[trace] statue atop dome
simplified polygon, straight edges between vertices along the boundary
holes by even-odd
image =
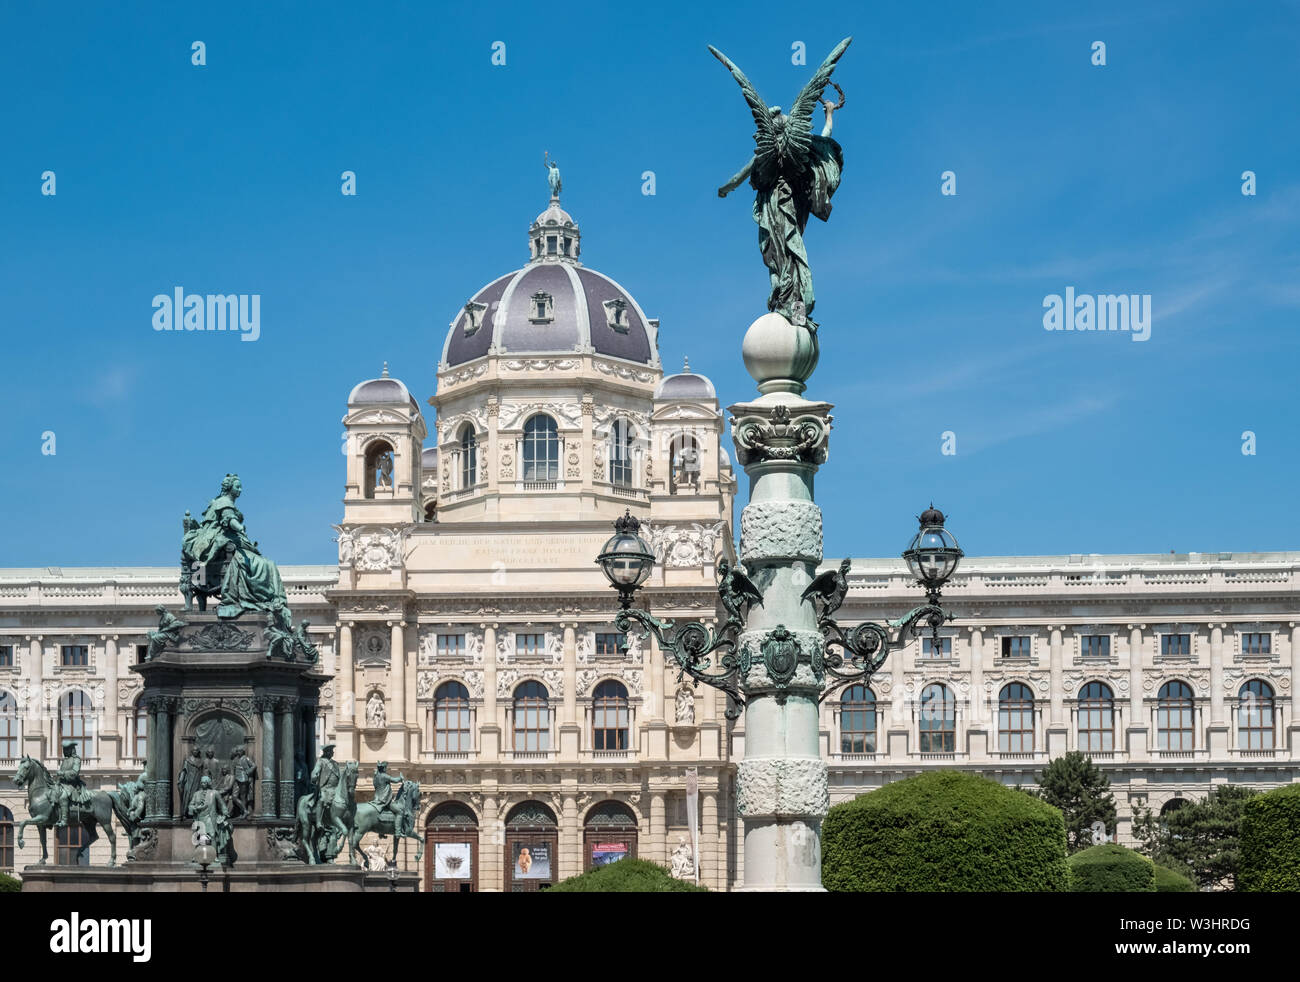
[[[557,164],[549,158],[549,151],[544,151],[544,163],[548,171],[548,182],[552,200],[558,202],[562,187],[562,183],[560,171]]]
[[[841,147],[831,136],[833,111],[844,106],[843,91],[829,80],[836,64],[851,42],[851,36],[838,43],[796,99],[788,116],[778,106],[767,106],[742,71],[719,50],[709,45],[709,51],[726,66],[738,83],[758,128],[754,136],[757,148],[747,164],[717,192],[723,198],[748,178],[757,194],[753,214],[759,228],[760,251],[772,279],[767,308],[784,316],[791,323],[817,329],[810,316],[815,302],[811,276],[803,235],[809,213],[826,222],[831,212],[831,198],[840,183],[843,161]],[[841,95],[838,103],[822,100],[826,120],[820,136],[810,131],[814,110],[828,84]]]

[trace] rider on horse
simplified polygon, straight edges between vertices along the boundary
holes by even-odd
[[[88,801],[89,795],[80,776],[81,760],[77,752],[77,741],[69,740],[63,743],[63,756],[56,775],[56,784],[54,790],[57,799],[58,815],[56,828],[65,828],[68,823],[70,804],[82,804]]]
[[[399,774],[396,778],[387,772],[388,764],[385,760],[378,764],[373,779],[375,792],[372,803],[382,816],[385,811],[392,816],[395,831],[402,833],[409,831],[407,827],[409,815],[405,797],[401,793],[405,779]]]

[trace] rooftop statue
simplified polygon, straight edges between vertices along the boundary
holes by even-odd
[[[708,50],[727,67],[740,86],[758,128],[754,136],[757,149],[746,165],[717,192],[723,198],[748,178],[756,193],[754,217],[759,227],[759,248],[772,280],[768,307],[794,324],[817,328],[811,316],[815,301],[810,270],[803,237],[809,213],[826,222],[831,212],[831,199],[840,182],[843,165],[841,146],[831,137],[833,112],[844,105],[843,91],[830,80],[834,67],[852,40],[851,36],[838,43],[796,99],[788,116],[777,106],[767,106],[742,71],[714,46]],[[812,115],[827,85],[834,87],[841,97],[838,103],[821,100],[826,121],[820,135],[811,132]]]
[[[186,610],[190,610],[192,598],[197,596],[200,610],[205,610],[207,597],[219,596],[221,602],[217,612],[220,618],[234,618],[247,611],[277,611],[287,606],[285,590],[276,564],[259,553],[256,543],[247,537],[242,513],[235,505],[243,490],[238,475],[228,473],[222,482],[220,495],[210,500],[200,522],[195,522],[187,512],[183,525],[181,590],[186,600]]]
[[[562,184],[560,171],[557,164],[553,161],[549,159],[549,150],[544,153],[544,163],[548,171],[548,182],[550,189],[552,199],[558,200],[562,189]]]

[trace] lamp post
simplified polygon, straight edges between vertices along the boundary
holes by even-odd
[[[209,876],[209,868],[217,859],[216,849],[212,846],[210,837],[206,834],[201,834],[198,843],[195,848],[194,861],[198,865],[202,893],[207,891]]]
[[[640,522],[626,511],[596,560],[620,597],[615,626],[625,633],[635,622],[654,634],[664,654],[678,669],[678,682],[688,676],[729,693],[728,718],[736,718],[747,704],[746,755],[738,766],[737,805],[745,820],[746,890],[820,890],[820,825],[829,805],[826,767],[819,754],[819,703],[845,684],[867,683],[892,652],[929,625],[933,638],[950,616],[941,606],[941,589],[957,568],[963,552],[933,505],[919,516],[920,528],[902,555],[912,576],[926,591],[926,601],[895,620],[841,627],[833,616],[847,594],[850,559],[843,560],[838,569],[811,576],[820,560],[820,510],[800,509],[796,499],[752,499],[742,518],[742,569],[720,560],[719,601],[729,616],[717,632],[697,622],[670,623],[632,606],[636,589],[648,578],[656,558],[639,534]],[[765,500],[808,518],[815,513],[816,549],[807,530],[777,528],[775,536],[758,521],[774,509],[761,507]],[[787,473],[786,468],[757,469],[761,477]],[[793,486],[811,488],[811,480]]]

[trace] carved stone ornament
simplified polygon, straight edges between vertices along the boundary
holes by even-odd
[[[575,682],[577,696],[584,696],[598,678],[598,672],[590,669],[582,670],[577,673]]]
[[[509,450],[504,450],[500,455],[500,475],[502,479],[513,480],[514,460],[514,454]]]
[[[559,429],[580,429],[582,412],[580,403],[554,402],[530,402],[528,403],[502,403],[499,408],[499,431],[518,428],[529,418],[537,413],[544,413],[556,419]]]
[[[783,500],[751,503],[743,507],[741,519],[741,560],[789,559],[817,564],[822,561],[823,537],[822,513],[819,507],[813,502]]]
[[[359,531],[355,533],[355,547],[353,563],[358,570],[380,572],[402,567],[402,546],[403,530],[399,528],[381,528]]]
[[[674,526],[653,526],[643,522],[642,531],[660,563],[667,568],[697,568],[714,561],[716,543],[725,525],[721,521],[710,525],[692,522],[690,528]]]
[[[542,674],[544,680],[549,689],[557,696],[563,696],[563,671],[560,669],[545,669]]]
[[[768,817],[807,817],[819,819],[825,816],[829,808],[829,801],[826,764],[818,758],[746,758],[737,764],[736,799],[738,812],[745,818]]]
[[[519,676],[518,671],[513,669],[499,672],[497,676],[497,693],[498,697],[504,697],[508,696]]]
[[[248,650],[254,636],[251,632],[243,630],[228,622],[218,622],[206,625],[201,629],[182,636],[182,643],[196,650],[214,651],[227,651]]]
[[[828,439],[831,420],[829,404],[808,402],[796,407],[801,411],[796,415],[785,403],[770,407],[748,404],[732,407],[742,413],[731,421],[737,453],[742,466],[766,460],[796,460],[819,465],[826,461],[828,453]]]
[[[436,671],[431,670],[427,671],[420,671],[417,675],[417,699],[427,699],[432,698],[436,683],[439,676]]]

